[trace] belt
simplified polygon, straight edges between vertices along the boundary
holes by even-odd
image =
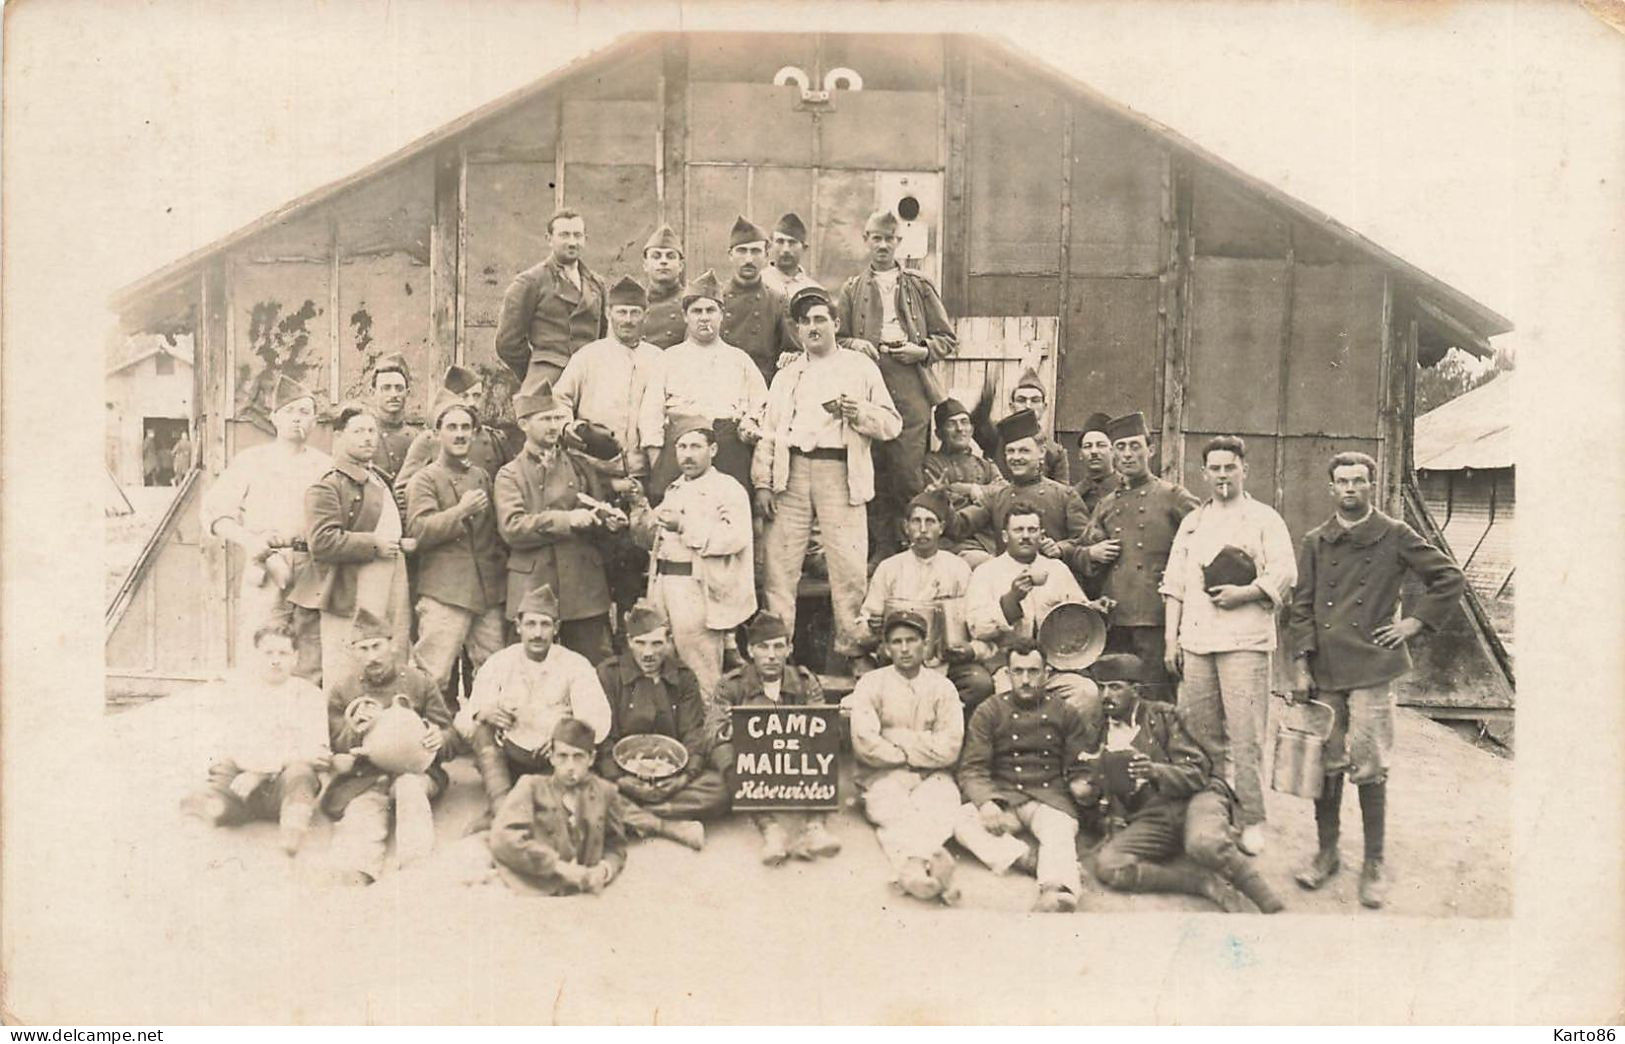
[[[848,452],[843,448],[831,448],[825,447],[806,450],[795,448],[790,449],[793,454],[816,460],[823,460],[846,461]]]
[[[692,562],[657,559],[656,566],[657,575],[689,576],[693,575],[694,567]]]

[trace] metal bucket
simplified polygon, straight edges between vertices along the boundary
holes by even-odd
[[[1313,722],[1295,726],[1284,719],[1278,724],[1273,755],[1271,787],[1277,791],[1313,800],[1321,796],[1324,783],[1324,748],[1335,724],[1335,710],[1324,702],[1312,700],[1300,705],[1289,705],[1289,711],[1298,710],[1300,720],[1309,706],[1319,708],[1325,712],[1323,729],[1315,729]]]

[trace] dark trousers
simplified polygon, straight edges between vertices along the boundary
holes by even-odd
[[[657,835],[660,831],[661,822],[665,820],[709,819],[725,814],[730,808],[730,792],[723,773],[714,767],[702,771],[674,794],[664,800],[643,804],[623,794],[624,820],[629,829],[642,836]]]
[[[611,632],[608,615],[603,615],[578,620],[562,621],[558,624],[556,639],[562,646],[581,655],[595,666],[612,656]]]
[[[224,810],[215,820],[217,825],[231,826],[258,820],[279,821],[284,809],[299,805],[314,808],[319,790],[319,781],[314,767],[308,762],[292,762],[251,792],[246,800],[230,789],[230,784],[241,772],[236,766],[223,763],[211,765],[206,791],[224,800]]]
[[[713,427],[717,449],[714,465],[718,470],[737,480],[750,493],[753,488],[750,479],[750,472],[753,447],[741,441],[738,434],[738,422],[733,420],[717,420]],[[672,427],[668,418],[665,437],[658,461],[653,467],[647,485],[647,494],[652,504],[658,504],[667,488],[679,473],[675,455]]]
[[[1144,697],[1170,703],[1176,702],[1176,683],[1164,666],[1164,629],[1163,625],[1149,626],[1135,626],[1119,625],[1109,627],[1105,651],[1112,653],[1131,653],[1142,661],[1142,693]]]
[[[1235,846],[1229,797],[1217,790],[1203,790],[1186,802],[1169,802],[1145,811],[1102,843],[1095,856],[1095,873],[1101,881],[1111,887],[1127,891],[1183,891],[1187,889],[1164,883],[1159,875],[1141,872],[1137,864],[1162,864],[1184,853],[1201,867],[1225,874],[1242,858]]]
[[[907,503],[924,488],[923,462],[927,448],[932,409],[916,366],[897,363],[884,356],[877,363],[888,391],[902,420],[902,431],[896,439],[871,443],[875,475],[875,495],[868,505],[870,559],[879,560],[898,552],[903,545]]]

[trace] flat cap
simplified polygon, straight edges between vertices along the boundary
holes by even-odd
[[[1143,662],[1137,655],[1122,653],[1110,653],[1101,656],[1090,666],[1089,672],[1097,683],[1103,683],[1109,681],[1123,681],[1138,682],[1143,679]]]

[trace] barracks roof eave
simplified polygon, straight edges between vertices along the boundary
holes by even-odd
[[[1513,330],[1511,321],[1312,206],[1247,173],[1170,128],[1110,98],[1084,82],[1040,60],[1004,38],[985,34],[944,34],[971,40],[1065,91],[1113,113],[1242,184],[1287,211],[1390,268],[1415,285],[1481,339]],[[526,102],[588,66],[680,33],[641,32],[630,34],[559,67],[530,84],[500,96],[345,177],[311,191],[227,235],[193,251],[116,291],[110,305],[121,313],[143,296],[169,288],[202,262],[303,211],[333,199],[361,183],[386,172]],[[1483,344],[1461,346],[1482,353]],[[1452,339],[1473,342],[1472,336]]]

